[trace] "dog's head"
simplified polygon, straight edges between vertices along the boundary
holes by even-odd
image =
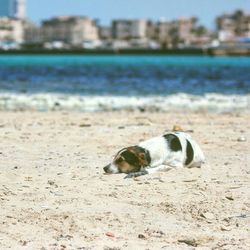
[[[104,167],[104,171],[107,173],[128,173],[137,172],[141,170],[141,168],[147,166],[149,163],[149,156],[148,156],[146,151],[142,148],[137,146],[133,146],[133,147],[124,148],[117,153],[112,163]]]

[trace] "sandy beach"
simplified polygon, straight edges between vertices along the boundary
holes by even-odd
[[[250,132],[249,113],[173,113],[124,112],[83,113],[53,112],[44,113],[34,112],[7,112],[1,111],[0,117],[0,249],[103,249],[107,250],[132,249],[250,249]],[[109,163],[115,153],[124,146],[136,144],[140,141],[159,135],[171,129],[175,125],[179,125],[185,130],[190,130],[191,135],[200,143],[207,160],[206,166],[200,169],[173,169],[167,172],[157,173],[133,179],[124,179],[124,175],[104,175],[102,167]]]

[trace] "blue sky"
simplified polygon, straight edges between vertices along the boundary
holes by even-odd
[[[39,0],[27,0],[27,14],[30,19],[36,22],[38,22],[43,19],[58,15],[86,15],[95,18],[99,18],[102,24],[108,24],[111,19],[122,17],[123,18],[149,18],[155,20],[162,18],[169,20],[182,16],[189,16],[194,15],[199,17],[201,23],[211,28],[213,27],[213,21],[215,16],[225,12],[230,12],[236,9],[242,9],[250,13],[250,0]]]

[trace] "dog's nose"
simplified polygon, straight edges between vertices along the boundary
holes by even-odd
[[[102,169],[107,173],[109,172],[109,170],[110,164],[109,164]]]

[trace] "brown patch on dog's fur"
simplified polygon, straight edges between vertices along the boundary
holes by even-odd
[[[129,150],[135,154],[139,162],[139,165],[143,167],[148,165],[148,164],[145,153],[143,152],[139,152],[137,148],[138,147],[130,147]]]
[[[120,153],[119,151],[118,153],[115,157],[114,160],[114,164],[118,167],[119,171],[119,172],[124,173],[130,173],[133,169],[133,167],[127,162],[126,161],[126,160]],[[122,151],[123,153],[124,148]]]
[[[137,148],[135,147],[129,147],[120,151],[115,157],[114,162],[118,168],[120,172],[125,173],[137,172],[141,170],[141,167],[143,167],[147,165],[147,161],[146,158],[145,153],[139,152]]]
[[[120,171],[121,173],[125,173],[129,174],[127,173],[137,172],[139,171],[137,167],[130,164],[125,161],[121,163],[118,165],[119,172]]]

